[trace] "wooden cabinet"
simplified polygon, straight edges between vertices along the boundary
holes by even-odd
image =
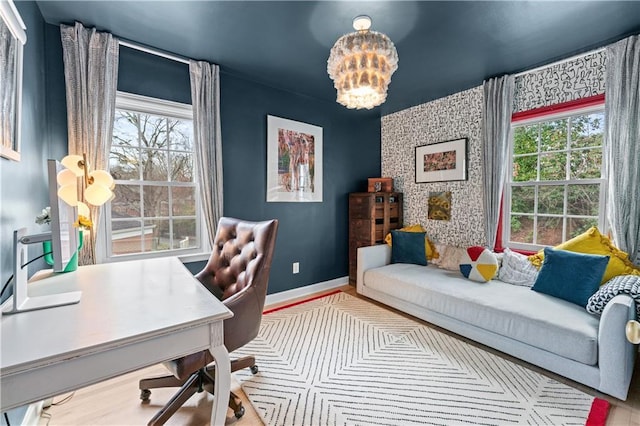
[[[351,285],[356,285],[357,259],[357,249],[361,247],[384,243],[384,238],[391,230],[401,228],[403,221],[402,193],[394,192],[376,192],[372,193],[349,193],[349,281]]]

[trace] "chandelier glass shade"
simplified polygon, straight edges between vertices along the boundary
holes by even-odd
[[[327,63],[327,71],[337,91],[337,102],[351,109],[370,109],[385,102],[391,77],[398,67],[398,57],[396,49],[392,41],[384,34],[369,30],[372,21],[367,16],[359,16],[354,19],[355,32],[347,34],[339,38],[332,48]]]

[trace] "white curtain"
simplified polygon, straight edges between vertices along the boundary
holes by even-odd
[[[194,127],[195,149],[197,160],[196,174],[200,187],[203,210],[210,242],[212,246],[217,224],[223,213],[223,175],[220,112],[220,97],[219,66],[205,62],[191,60],[190,65],[190,76]]]
[[[116,100],[119,45],[117,39],[107,33],[100,33],[93,29],[87,29],[80,22],[72,26],[61,25],[66,93],[68,132],[68,154],[86,155],[90,168],[108,170],[108,162],[111,143]],[[96,236],[95,227],[99,223],[100,209],[90,206],[92,220],[94,224],[94,228],[84,242],[79,258],[80,264],[92,264],[96,262],[95,252]]]
[[[506,168],[508,157],[508,151],[515,81],[513,76],[506,75],[501,77],[493,78],[485,81],[483,85],[483,152],[483,168],[484,212],[486,239],[488,248],[493,249],[496,242],[496,237],[500,214],[500,207],[506,174]]]
[[[608,199],[608,218],[616,245],[629,254],[631,260],[636,264],[640,264],[640,85],[640,36],[632,36],[611,45],[607,49],[605,100],[605,136],[604,140],[606,176],[609,184]]]

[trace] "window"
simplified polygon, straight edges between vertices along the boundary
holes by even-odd
[[[603,230],[605,183],[602,174],[604,112],[601,104],[594,107],[513,123],[510,159],[510,170],[505,195],[504,239],[509,247],[527,250],[536,250],[544,246],[554,246],[578,235],[594,225]]]
[[[106,210],[106,258],[112,259],[118,257],[163,256],[200,252],[203,240],[200,209],[195,179],[192,113],[191,106],[118,92],[117,96],[112,143],[109,160],[109,169],[115,180],[115,197]]]

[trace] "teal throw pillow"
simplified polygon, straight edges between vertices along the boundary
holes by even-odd
[[[549,248],[544,248],[544,260],[532,290],[557,297],[585,308],[589,298],[597,291],[609,261],[609,256],[586,254]]]
[[[425,249],[425,232],[408,232],[392,230],[392,246],[391,263],[405,263],[421,265],[427,265]]]

